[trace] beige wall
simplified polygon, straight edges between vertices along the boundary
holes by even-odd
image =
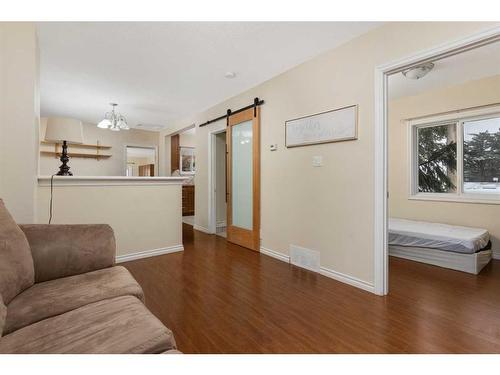
[[[117,242],[117,255],[125,255],[150,250],[165,248],[182,245],[181,198],[181,185],[159,185],[151,184],[147,185],[97,186],[61,186],[55,181],[53,205],[53,218],[52,223],[76,224],[95,223],[107,223],[113,228]],[[48,223],[49,211],[50,186],[39,186],[38,191],[38,223]]]
[[[133,129],[126,131],[115,132],[105,129],[100,129],[94,124],[83,124],[83,134],[85,143],[95,144],[98,140],[101,145],[113,146],[108,150],[103,151],[113,155],[108,158],[95,159],[91,158],[81,158],[75,157],[70,160],[69,164],[74,175],[85,176],[125,176],[125,145],[136,146],[145,146],[158,147],[159,143],[158,132]],[[59,160],[53,156],[47,155],[40,155],[40,175],[51,175],[57,171],[60,164]],[[46,118],[42,118],[40,126],[40,139],[44,140],[46,125]],[[71,151],[71,144],[68,149]]]
[[[179,139],[180,137],[180,147],[195,147],[196,143],[196,139],[195,134],[189,134],[181,133]]]
[[[128,163],[132,163],[138,166],[142,165],[153,164],[155,163],[155,159],[152,157],[133,157],[129,156],[128,159]]]
[[[225,113],[228,108],[235,109],[250,104],[257,95],[267,102],[262,108],[261,127],[262,154],[261,159],[261,246],[288,255],[289,244],[296,244],[319,251],[321,255],[321,266],[372,285],[374,278],[373,240],[374,210],[373,124],[374,120],[374,71],[375,67],[455,39],[495,26],[499,23],[422,23],[389,23],[243,93],[205,111],[175,122],[162,134],[168,134],[194,123],[198,124]],[[359,104],[359,140],[289,149],[284,148],[284,124],[286,120],[352,104]],[[207,171],[209,126],[196,129],[197,166],[196,187],[196,225],[208,228],[208,185]],[[315,155],[323,155],[324,167],[312,168],[312,159]],[[268,145],[278,143],[278,151],[270,152]]]
[[[391,101],[389,105],[389,189],[390,193],[389,206],[389,216],[405,218],[484,228],[490,230],[493,249],[500,250],[500,205],[408,200],[409,189],[408,172],[409,167],[407,143],[408,137],[406,119],[442,113],[465,108],[496,103],[500,103],[500,75],[459,85],[431,91],[415,96],[406,97]]]
[[[17,222],[30,223],[34,222],[36,214],[36,179],[38,168],[38,140],[39,108],[39,71],[38,50],[35,23],[0,23],[0,197],[4,199],[6,205]]]

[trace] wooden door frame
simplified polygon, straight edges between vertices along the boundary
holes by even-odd
[[[175,134],[170,136],[170,174],[172,174],[175,170],[179,170],[179,174],[180,172],[180,136],[179,134]]]
[[[249,248],[255,251],[260,251],[260,155],[260,108],[259,106],[231,115],[228,119],[226,140],[227,148],[227,189],[228,196],[227,209],[227,237],[230,241],[230,231],[235,231],[237,238],[232,238],[233,242]],[[232,137],[232,126],[252,120],[252,170],[253,168],[252,183],[253,204],[252,211],[252,231],[232,226],[232,172],[231,163],[232,147],[231,143]]]

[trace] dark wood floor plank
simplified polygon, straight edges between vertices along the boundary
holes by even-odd
[[[190,225],[184,225],[184,252],[133,261],[125,264],[144,289],[147,307],[174,332],[179,349],[186,353],[500,353],[500,261],[493,261],[477,276],[395,258],[390,259],[390,295],[380,297],[314,273],[226,242],[223,238],[194,231]]]

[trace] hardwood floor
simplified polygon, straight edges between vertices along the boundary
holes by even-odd
[[[184,224],[184,252],[143,259],[124,264],[143,287],[146,295],[146,304],[157,317],[174,332],[179,349],[185,353],[470,353],[500,353],[500,261],[493,261],[477,276],[395,258],[390,260],[390,295],[379,297],[312,272],[307,271],[229,243],[223,238],[193,230],[191,226]]]

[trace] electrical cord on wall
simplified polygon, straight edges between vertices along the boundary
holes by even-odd
[[[56,174],[53,174],[51,177],[50,190],[50,194],[49,213],[49,219],[48,224],[51,224],[53,213],[53,179]]]

